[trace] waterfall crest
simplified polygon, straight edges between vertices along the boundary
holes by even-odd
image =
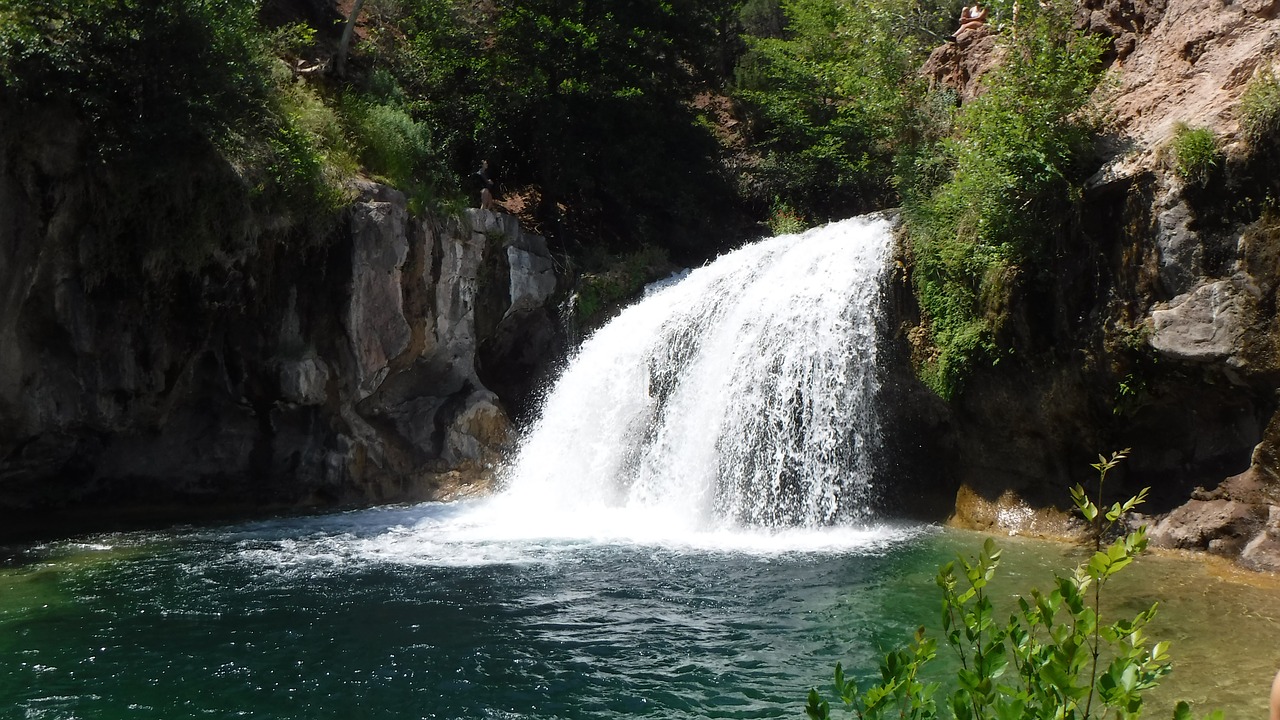
[[[874,402],[877,391],[877,309],[891,241],[891,223],[883,217],[869,216],[838,222],[800,234],[765,239],[725,255],[639,301],[590,337],[546,396],[540,416],[524,438],[505,476],[501,504],[546,518],[595,518],[612,523],[621,515],[688,531],[748,526],[769,528],[818,526],[866,520],[881,429]]]

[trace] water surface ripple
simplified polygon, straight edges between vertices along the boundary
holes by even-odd
[[[917,624],[936,625],[937,603],[931,576],[955,551],[979,545],[979,537],[929,528],[877,527],[775,534],[715,534],[662,543],[542,537],[484,539],[467,519],[484,510],[474,504],[417,506],[204,530],[119,535],[19,549],[17,561],[0,573],[0,718],[591,718],[798,717],[808,686],[825,682],[835,660],[869,673],[880,649],[902,641]],[[1123,592],[1126,609],[1162,597],[1166,616],[1156,633],[1174,639],[1178,668],[1157,708],[1177,695],[1240,711],[1261,712],[1278,636],[1276,588],[1224,580],[1185,560],[1147,558]],[[1006,582],[1011,587],[1046,586],[1049,567],[1073,560],[1061,545],[1007,541]]]

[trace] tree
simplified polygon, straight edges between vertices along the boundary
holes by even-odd
[[[586,236],[612,236],[623,249],[635,248],[645,239],[690,246],[706,241],[716,209],[733,205],[728,179],[720,170],[720,146],[709,124],[700,120],[693,96],[714,84],[732,0],[650,2],[638,0],[604,3],[583,0],[511,0],[486,11],[452,0],[415,0],[403,3],[400,33],[385,33],[378,38],[408,94],[423,100],[416,107],[429,118],[458,172],[470,172],[483,156],[494,162],[505,184],[536,187],[542,198],[544,228],[556,230],[561,206],[570,207]]]

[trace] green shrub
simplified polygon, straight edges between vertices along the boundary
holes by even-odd
[[[786,204],[776,199],[767,224],[774,235],[779,235],[800,233],[807,228],[807,224],[802,216],[795,210]]]
[[[583,274],[577,284],[575,310],[575,317],[580,326],[589,326],[601,320],[607,312],[636,297],[646,284],[655,280],[673,269],[665,251],[657,246],[647,245],[634,252],[617,257],[598,252],[599,257],[588,259],[598,270]]]
[[[1148,490],[1106,509],[1098,507],[1107,475],[1127,454],[1123,451],[1092,465],[1098,472],[1097,492],[1092,496],[1079,484],[1071,491],[1074,504],[1090,527],[1094,553],[1069,574],[1056,576],[1053,590],[1017,597],[1017,611],[1000,623],[988,587],[998,569],[1000,552],[989,538],[977,558],[962,558],[941,568],[936,581],[943,595],[942,627],[946,643],[960,660],[946,704],[949,716],[961,720],[1021,720],[1025,718],[1137,718],[1143,710],[1143,695],[1171,671],[1166,642],[1151,644],[1144,632],[1158,608],[1154,604],[1132,616],[1104,622],[1102,596],[1106,584],[1146,549],[1146,526],[1125,533],[1104,546],[1104,539],[1124,526],[1126,517],[1144,500]],[[887,653],[880,666],[880,681],[861,687],[836,665],[834,681],[835,698],[861,720],[892,718],[927,719],[941,717],[935,696],[942,685],[925,682],[929,663],[936,658],[937,644],[921,627],[910,646]],[[829,720],[832,706],[815,688],[809,694],[806,711],[811,720]],[[1186,702],[1179,703],[1175,719],[1190,720]]]
[[[1214,133],[1208,128],[1192,128],[1179,122],[1175,127],[1175,131],[1171,146],[1173,154],[1175,172],[1187,182],[1203,187],[1208,183],[1220,160],[1220,153]]]
[[[743,8],[745,22],[760,35],[747,37],[747,50],[736,68],[733,92],[748,118],[747,138],[759,160],[746,166],[744,185],[751,201],[766,209],[775,197],[805,217],[826,218],[847,215],[892,203],[895,192],[891,181],[894,155],[914,128],[913,108],[925,94],[924,84],[916,71],[936,41],[915,22],[940,3],[909,0],[881,0],[855,5],[837,0],[791,0],[781,3],[781,18],[767,2],[752,2]]]
[[[1239,106],[1239,121],[1241,133],[1250,145],[1256,146],[1278,136],[1280,129],[1280,80],[1269,66],[1256,75],[1250,82],[1241,98]]]
[[[1037,277],[1051,238],[1062,232],[1086,172],[1094,129],[1084,111],[1101,74],[1102,40],[1075,30],[1065,10],[1042,10],[1028,3],[1006,61],[986,80],[986,93],[958,110],[953,136],[932,143],[927,136],[896,163],[914,264],[913,281],[932,347],[919,375],[943,398],[953,398],[978,362],[995,362],[1007,345],[1000,335],[1020,286]]]
[[[177,151],[192,142],[224,142],[235,135],[263,128],[262,116],[268,116],[272,93],[268,34],[256,21],[257,2],[245,0],[0,0],[0,76],[7,101],[21,104],[54,103],[72,107],[91,127],[97,147],[106,157],[118,157],[120,153]]]
[[[248,240],[247,215],[255,212],[286,217],[316,228],[340,200],[322,136],[327,132],[306,115],[324,106],[273,57],[272,50],[309,42],[312,35],[296,25],[274,33],[259,25],[256,0],[0,0],[0,101],[17,115],[47,113],[65,119],[69,114],[85,132],[87,161],[84,174],[97,189],[114,197],[113,209],[86,238],[85,255],[109,260],[93,267],[107,274],[162,278],[198,269],[219,250],[228,250]]]

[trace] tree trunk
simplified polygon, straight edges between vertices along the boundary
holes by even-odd
[[[346,77],[346,61],[349,48],[354,33],[356,22],[365,0],[355,0],[350,14],[345,24],[339,45],[334,67],[336,74],[340,77]]]

